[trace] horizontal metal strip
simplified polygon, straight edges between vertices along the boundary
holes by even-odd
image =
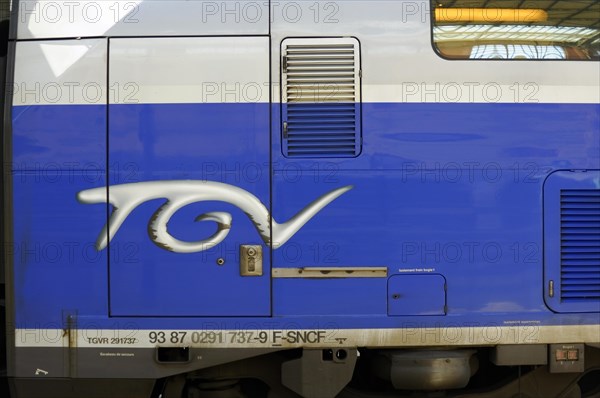
[[[349,143],[295,143],[288,145],[288,151],[315,151],[320,150],[329,152],[346,151],[354,151],[355,147],[355,142]]]
[[[350,138],[355,139],[356,135],[355,131],[351,130],[341,131],[330,131],[318,132],[316,131],[306,132],[300,129],[299,129],[288,132],[287,138],[292,139],[296,138],[309,139],[317,139],[321,138],[339,140],[349,139]]]
[[[592,224],[592,225],[587,226],[569,227],[561,227],[561,234],[565,235],[565,234],[569,235],[574,234],[587,234],[585,235],[591,234],[600,236],[600,228],[599,228]]]
[[[325,97],[317,100],[322,103],[336,103],[353,101],[356,99],[353,97],[343,97],[327,98]],[[288,98],[288,101],[292,102],[315,102],[315,98]]]
[[[338,71],[345,74],[356,69],[354,63],[333,63],[329,64],[325,63],[300,65],[291,63],[293,64],[287,64],[287,68],[284,74],[294,74],[305,71],[312,73],[313,72],[323,71],[329,73],[336,71]]]
[[[298,268],[272,268],[272,278],[386,278],[388,269],[385,267],[300,267]]]
[[[580,202],[576,203],[561,203],[561,210],[582,209],[595,209],[600,211],[600,203],[587,203]]]
[[[312,49],[313,48],[343,48],[354,47],[354,44],[348,43],[339,43],[324,42],[317,44],[311,43],[313,44],[289,44],[285,47],[288,49],[299,49],[308,48]]]
[[[356,119],[357,113],[354,109],[349,109],[351,110],[347,110],[336,112],[332,111],[324,112],[318,112],[310,111],[302,113],[294,112],[283,112],[287,113],[287,122],[311,122],[316,123],[322,120],[327,120],[335,122],[353,121]]]
[[[344,124],[342,123],[327,125],[305,125],[297,126],[291,123],[288,123],[288,132],[305,132],[308,134],[321,131],[326,132],[331,132],[350,133],[355,131],[355,123],[348,123]]]
[[[345,157],[350,157],[355,156],[355,151],[340,151],[336,152],[328,151],[298,151],[288,150],[287,155],[290,157],[313,157],[320,156],[327,157],[331,156],[340,157],[344,156]]]
[[[356,135],[345,134],[343,135],[307,135],[295,134],[293,135],[288,135],[288,143],[292,144],[296,143],[301,144],[305,142],[315,142],[328,141],[337,143],[352,142],[353,144],[356,140]]]
[[[287,117],[288,121],[300,120],[305,119],[312,119],[316,118],[321,119],[336,119],[334,120],[343,119],[353,119],[356,117],[356,113],[353,109],[351,110],[347,110],[335,112],[333,111],[322,112],[308,111],[299,112],[293,111],[287,111]]]
[[[566,197],[561,198],[561,204],[576,204],[591,203],[600,204],[600,197],[592,196],[588,197],[582,198],[573,197],[565,198]]]
[[[300,90],[298,89],[306,90],[310,89],[317,90],[321,90],[326,89],[330,90],[334,89],[339,90],[343,89],[346,90],[356,90],[356,84],[352,77],[345,76],[337,79],[321,75],[319,76],[309,77],[304,77],[294,80],[288,80],[284,87],[284,91],[287,92],[291,90]]]
[[[398,322],[398,327],[388,328],[368,328],[282,329],[256,328],[244,329],[242,321],[238,329],[250,335],[251,338],[242,339],[236,338],[237,329],[192,329],[188,328],[178,329],[75,329],[71,331],[70,336],[75,338],[77,348],[143,348],[154,349],[158,346],[164,346],[200,348],[248,348],[280,346],[284,348],[301,347],[330,348],[335,346],[348,347],[407,347],[440,345],[469,346],[508,344],[595,343],[599,342],[597,323],[585,325],[539,325],[539,321],[521,322],[511,325],[474,326],[472,322],[469,326],[459,326],[457,320],[450,326],[443,325],[437,328],[427,327],[419,327],[420,323],[414,321]],[[47,329],[34,328],[28,329],[22,328],[14,332],[15,347],[54,347],[61,349],[69,346],[69,337],[61,328]],[[155,337],[158,332],[167,336],[182,336],[180,342],[159,344],[152,342],[151,336]],[[303,343],[297,339],[293,341],[282,338],[290,331],[294,334],[309,334],[315,338]],[[273,318],[266,319],[264,324],[273,324]],[[266,339],[254,338],[265,335]],[[208,340],[205,336],[215,337]],[[256,325],[256,321],[247,324]]]
[[[584,259],[579,260],[573,259],[569,259],[565,260],[561,260],[561,266],[566,267],[572,266],[589,267],[600,267],[600,263],[598,260],[592,259],[588,260]]]
[[[307,97],[319,99],[323,97],[327,98],[332,97],[346,96],[348,97],[355,98],[356,94],[356,90],[353,88],[343,87],[341,86],[337,87],[333,85],[327,87],[325,86],[316,88],[312,86],[302,87],[289,87],[286,91],[288,98],[293,97]]]
[[[288,148],[288,152],[301,151],[306,151],[313,148],[326,151],[330,153],[339,153],[335,151],[342,151],[354,153],[355,143],[351,142],[343,145],[335,143],[335,147],[327,145],[332,143],[323,142],[325,143],[296,143],[290,144]]]
[[[332,140],[356,140],[356,134],[302,134],[299,133],[295,134],[288,134],[288,141],[295,140],[317,140],[321,139]]]
[[[352,131],[347,132],[325,133],[305,133],[299,130],[292,133],[288,133],[288,139],[307,139],[307,140],[324,138],[325,139],[332,139],[336,140],[341,139],[341,140],[348,139],[353,139],[356,137],[356,133]]]
[[[332,76],[328,75],[324,75],[298,76],[287,76],[287,85],[293,85],[301,83],[305,83],[324,84],[328,83],[335,84],[339,84],[343,83],[354,84],[356,80],[354,74],[346,74],[342,75]]]
[[[585,248],[577,247],[571,248],[567,247],[567,248],[560,249],[563,256],[568,255],[589,255],[600,256],[600,248],[594,247]]]
[[[583,247],[575,247],[571,248],[569,247],[565,247],[561,248],[561,254],[562,258],[569,258],[582,256],[586,257],[587,256],[600,256],[600,245],[597,247],[591,247],[587,248]]]
[[[584,191],[561,191],[561,198],[599,198],[600,200],[600,190],[586,190],[588,191],[582,190]]]
[[[357,137],[355,132],[349,132],[341,134],[329,134],[325,133],[317,134],[304,134],[298,131],[287,135],[288,141],[294,141],[303,140],[312,141],[322,139],[338,141],[350,141],[355,142]]]
[[[320,141],[288,141],[288,149],[292,150],[296,149],[321,148],[332,148],[348,150],[353,150],[356,144],[354,140],[341,141],[343,142],[337,141],[324,140]]]
[[[587,196],[591,195],[600,196],[600,189],[568,189],[566,190],[561,190],[561,196]]]
[[[293,130],[289,130],[288,137],[301,137],[312,138],[324,136],[327,136],[331,138],[335,138],[337,137],[342,138],[345,136],[356,136],[356,132],[352,129],[324,130],[311,130],[295,129]],[[333,134],[325,134],[329,132]]]
[[[598,212],[598,213],[574,215],[561,215],[561,222],[583,223],[587,223],[591,222],[600,223],[600,212]]]
[[[598,210],[594,209],[575,208],[573,209],[561,209],[561,217],[570,216],[589,216],[594,217],[600,214]]]
[[[297,82],[291,83],[286,87],[285,91],[288,92],[295,90],[332,90],[356,91],[356,85],[352,82]]]
[[[329,137],[334,138],[355,137],[357,134],[356,130],[352,128],[344,129],[321,129],[323,130],[315,129],[302,129],[294,129],[288,130],[288,137],[304,137],[308,138],[317,137]]]
[[[297,108],[303,104],[297,104],[295,103],[283,110],[288,119],[301,118],[355,118],[358,112],[355,108],[354,104],[345,103],[346,106],[342,108],[316,109],[299,109]],[[325,108],[327,104],[322,107]]]
[[[319,68],[326,67],[324,68],[335,67],[344,67],[344,69],[348,67],[354,69],[355,65],[354,61],[345,61],[341,60],[337,61],[329,61],[321,60],[317,61],[297,60],[288,60],[287,65],[287,70],[293,70],[299,68]]]
[[[581,303],[588,304],[591,302],[595,302],[599,300],[600,299],[600,295],[598,296],[589,297],[587,296],[577,296],[561,297],[561,300],[566,303]]]
[[[600,284],[582,284],[578,285],[568,284],[567,285],[563,284],[561,288],[562,293],[563,292],[596,292],[600,293]]]
[[[339,122],[349,121],[354,122],[357,118],[356,112],[350,111],[340,112],[336,113],[330,112],[316,113],[312,112],[300,113],[287,112],[287,120],[288,124],[292,123],[296,123],[298,121],[312,121],[317,124],[319,120],[341,121]]]
[[[329,54],[324,54],[322,55],[301,55],[287,56],[287,65],[295,64],[300,63],[314,64],[325,63],[348,63],[355,64],[355,58],[353,55],[339,54],[341,55]]]
[[[292,120],[288,119],[288,129],[293,129],[304,130],[302,129],[312,130],[317,129],[321,127],[332,128],[330,127],[348,128],[353,130],[356,125],[356,121],[352,119],[348,118],[349,120],[340,119],[338,120],[321,120],[317,119],[301,121],[299,120]]]
[[[284,83],[284,88],[294,85],[298,80],[313,80],[319,84],[319,86],[325,86],[328,84],[334,85],[336,83],[347,83],[351,84],[355,81],[354,72],[350,71],[348,72],[318,69],[316,70],[306,70],[295,72],[292,79],[287,79]]]
[[[354,93],[356,90],[354,85],[342,84],[328,82],[320,84],[314,85],[315,84],[300,85],[287,85],[285,92],[287,93],[299,91],[308,93],[315,92],[320,92],[324,91],[328,93],[333,92],[349,92]]]
[[[335,47],[333,46],[311,47],[301,47],[294,48],[288,47],[285,52],[285,56],[290,57],[307,55],[311,56],[328,55],[335,54],[354,55],[355,53],[354,46]]]
[[[561,278],[561,285],[564,286],[570,286],[587,285],[598,286],[600,289],[600,278]]]
[[[347,48],[337,48],[328,50],[326,49],[289,49],[285,52],[285,56],[289,59],[306,58],[314,58],[318,59],[325,58],[335,58],[339,57],[353,60],[355,57],[355,52],[354,48],[349,47]]]
[[[340,92],[312,91],[308,91],[296,90],[288,93],[287,98],[288,101],[301,100],[312,102],[318,102],[322,103],[328,101],[334,100],[342,102],[356,102],[356,96],[354,92]]]
[[[355,67],[332,67],[328,68],[324,67],[315,68],[301,67],[295,68],[288,68],[287,74],[295,77],[299,77],[301,75],[306,75],[306,77],[309,77],[317,75],[331,75],[347,79],[355,75]]]
[[[323,102],[324,100],[335,99],[343,99],[347,98],[348,101],[356,101],[356,94],[354,90],[341,90],[333,89],[329,90],[299,89],[290,89],[287,93],[287,100],[300,99],[304,99],[309,100],[315,102]]]
[[[600,265],[596,265],[595,267],[583,267],[579,265],[575,265],[577,266],[570,266],[566,268],[561,269],[561,275],[572,275],[572,273],[583,274],[584,272],[588,276],[596,277],[596,276],[600,275]]]
[[[561,248],[566,249],[584,248],[584,249],[588,248],[592,248],[594,249],[598,247],[597,243],[593,241],[568,241],[561,244]]]
[[[317,113],[328,112],[334,112],[337,114],[341,113],[342,114],[349,112],[356,112],[358,107],[356,102],[352,101],[347,102],[336,103],[316,103],[318,102],[299,104],[284,104],[284,111],[286,108],[288,112],[313,112]]]
[[[561,266],[577,266],[579,265],[584,266],[593,266],[600,267],[600,258],[597,256],[581,256],[583,257],[569,258],[561,258]]]
[[[566,299],[574,299],[576,298],[586,302],[599,300],[600,298],[600,291],[598,291],[598,292],[586,294],[580,293],[569,293],[561,294],[561,299],[565,300]]]
[[[575,254],[561,255],[561,260],[564,261],[582,260],[589,261],[596,261],[600,266],[600,254],[596,253],[579,253]]]
[[[327,48],[317,49],[313,48],[309,49],[287,49],[285,55],[288,59],[292,58],[307,57],[327,57],[336,55],[349,56],[355,57],[355,52],[354,48]]]
[[[285,47],[288,52],[292,51],[307,50],[335,49],[353,49],[355,44],[345,43],[347,44],[336,43],[332,43],[324,42],[319,44],[289,44]]]
[[[565,221],[561,220],[561,227],[564,228],[595,228],[600,229],[600,221],[591,220],[569,221]]]
[[[288,151],[309,151],[314,149],[317,150],[325,150],[329,152],[336,151],[353,151],[355,147],[355,143],[345,143],[341,144],[337,143],[296,143],[288,145]]]
[[[286,104],[288,111],[343,111],[356,110],[356,104],[352,102],[347,102],[349,103],[329,104],[318,103],[296,104]]]
[[[349,120],[340,119],[336,120],[319,119],[297,120],[288,120],[288,128],[296,128],[300,129],[309,128],[332,127],[338,127],[342,128],[346,127],[353,128],[355,125],[355,120],[349,118]]]

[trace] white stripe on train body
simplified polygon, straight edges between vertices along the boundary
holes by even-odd
[[[416,2],[418,14],[404,2],[384,1],[371,2],[355,1],[339,2],[330,10],[327,2],[281,2],[272,7],[271,54],[279,54],[281,41],[286,37],[323,36],[357,36],[361,42],[363,102],[454,103],[598,103],[600,79],[595,62],[576,62],[531,60],[526,62],[467,61],[447,61],[438,56],[432,47],[430,26],[427,1]],[[91,13],[99,3],[106,21],[95,22],[89,17],[70,9],[69,2],[24,1],[20,5],[19,39],[32,39],[107,36],[263,35],[268,33],[267,18],[255,20],[244,14],[260,2],[176,2],[150,1],[132,2],[84,1],[75,9]],[[150,69],[138,71],[140,81],[118,83],[134,83],[141,89],[135,98],[141,103],[249,102],[244,98],[257,102],[269,101],[269,77],[244,73],[264,66],[251,62],[251,54],[239,52],[240,48],[216,41],[204,45],[209,38],[196,42],[204,47],[201,51],[189,37],[173,39],[161,56],[186,57],[188,66],[179,65],[170,71],[160,69],[164,94],[157,94],[148,78],[158,72]],[[102,64],[95,60],[101,53],[101,43],[82,40],[74,43],[57,41],[41,43],[39,49],[33,51],[34,44],[19,43],[18,62],[24,62],[23,56],[28,57],[29,68],[25,63],[18,64],[16,83],[27,88],[50,81],[43,76],[68,83],[88,84],[91,76],[87,68],[100,69]],[[181,90],[181,82],[177,81],[177,68],[211,66],[201,58],[213,51],[211,58],[226,67],[205,76],[199,73],[192,85],[201,90]],[[155,46],[160,50],[161,39],[111,40],[111,57],[120,53],[146,51]],[[279,57],[273,56],[271,60],[272,102],[279,102]],[[110,7],[117,8],[116,4],[135,13],[136,22],[129,22],[125,16],[114,25],[105,26],[115,18]],[[85,95],[78,93],[73,104],[86,104],[97,99],[91,91]],[[64,103],[72,99],[65,95],[56,103],[51,95],[40,99],[38,104]],[[55,21],[54,14],[67,18],[70,12],[75,15],[75,22]],[[248,55],[247,64],[227,60],[234,53],[241,57]],[[15,95],[15,104],[28,104],[36,98],[30,95],[23,101]],[[317,20],[311,8],[315,4],[329,12],[322,11]],[[105,78],[95,73],[92,84],[105,84]],[[249,95],[225,95],[228,88]],[[184,20],[169,17],[170,13],[191,18]],[[292,18],[292,10],[296,10],[298,17]],[[61,72],[69,71],[68,80]],[[60,11],[54,10],[57,4],[61,6]],[[118,76],[119,64],[114,67]],[[125,100],[120,96],[116,102]]]

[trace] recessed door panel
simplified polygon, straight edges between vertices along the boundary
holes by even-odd
[[[112,96],[109,111],[109,200],[113,211],[108,226],[107,237],[110,254],[110,299],[112,316],[261,316],[270,315],[269,201],[269,164],[268,39],[255,37],[113,39],[110,43],[109,77]],[[249,260],[248,253],[256,257]]]

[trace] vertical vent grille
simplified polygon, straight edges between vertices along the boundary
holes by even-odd
[[[590,301],[600,301],[600,189],[562,189],[560,200],[561,218],[560,222],[561,232],[561,301],[565,302]]]
[[[282,93],[284,154],[289,157],[355,157],[360,151],[360,68],[358,40],[349,38],[329,39],[286,39],[283,43],[283,88]]]

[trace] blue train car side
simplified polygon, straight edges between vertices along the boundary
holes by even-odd
[[[594,397],[600,394],[600,9],[599,1],[476,0],[288,1],[15,1],[2,3],[4,88],[2,204],[7,374],[13,398],[196,398],[200,397],[303,398],[434,397]]]

